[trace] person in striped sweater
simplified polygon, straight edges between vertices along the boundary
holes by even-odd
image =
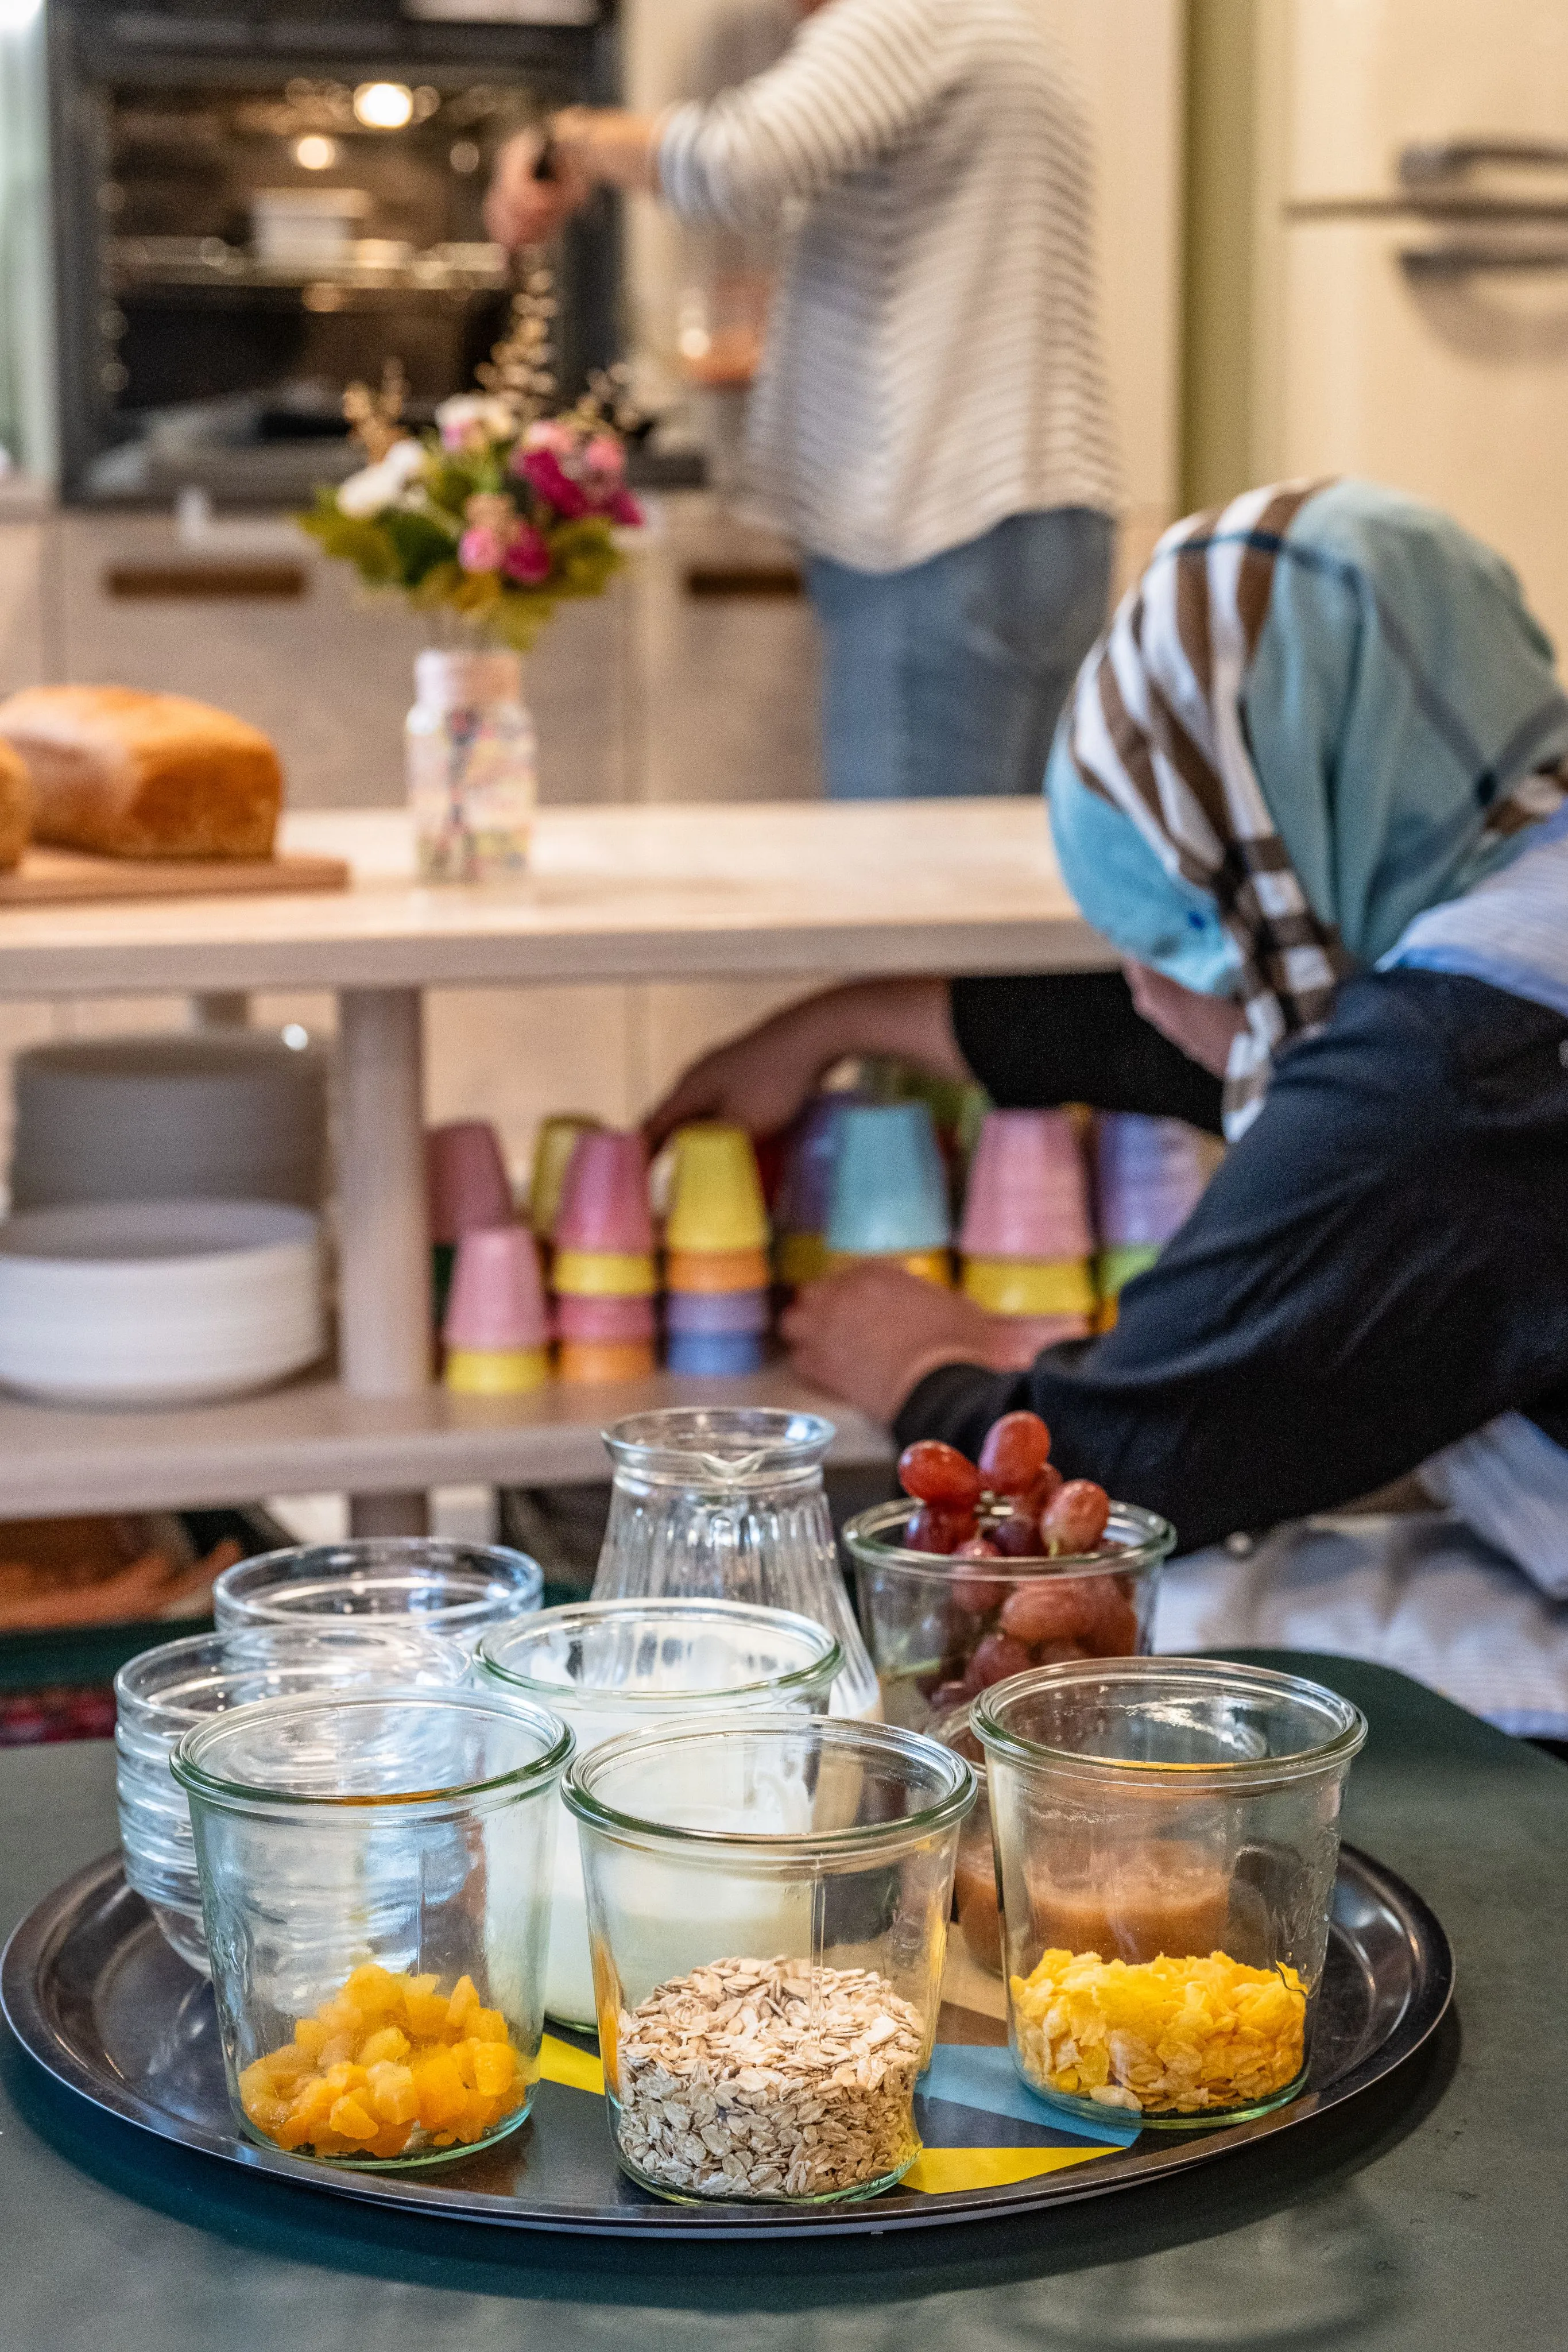
[[[1085,125],[1030,0],[797,0],[802,22],[779,61],[738,87],[651,118],[622,110],[568,109],[541,133],[522,133],[501,152],[486,214],[492,235],[512,247],[546,241],[601,184],[657,193],[684,221],[731,227],[784,225],[789,247],[749,420],[748,469],[751,509],[798,541],[824,641],[824,756],[829,794],[847,798],[980,794],[1036,790],[1056,719],[1078,665],[1105,617],[1117,488],[1111,425],[1098,346],[1092,262],[1092,169]]]

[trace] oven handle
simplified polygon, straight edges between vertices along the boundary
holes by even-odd
[[[1527,166],[1568,172],[1568,142],[1494,137],[1415,142],[1405,147],[1398,159],[1398,179],[1406,188],[1427,188],[1453,179],[1479,165]]]

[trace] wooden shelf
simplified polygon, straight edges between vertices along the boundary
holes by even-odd
[[[822,1400],[779,1367],[743,1380],[701,1381],[662,1374],[645,1382],[593,1388],[554,1383],[536,1395],[507,1400],[460,1399],[435,1386],[414,1397],[383,1400],[350,1397],[335,1379],[313,1377],[257,1397],[221,1404],[152,1411],[90,1412],[0,1398],[0,1519],[78,1512],[211,1507],[272,1495],[324,1491],[402,1492],[450,1484],[574,1483],[608,1477],[609,1466],[599,1432],[625,1414],[676,1404],[745,1403],[822,1412],[838,1428],[832,1461],[855,1465],[892,1459],[887,1433],[836,1402]]]

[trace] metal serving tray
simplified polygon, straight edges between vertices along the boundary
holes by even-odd
[[[23,2047],[56,2079],[110,2114],[190,2149],[372,2205],[502,2227],[626,2236],[763,2238],[929,2227],[1029,2212],[1157,2180],[1296,2125],[1363,2092],[1410,2057],[1435,2031],[1452,1996],[1453,1959],[1440,1923],[1418,1895],[1367,1855],[1342,1849],[1331,1939],[1307,2084],[1297,2099],[1260,2120],[1191,2135],[1144,2132],[1132,2145],[1056,2158],[1059,2168],[1001,2185],[925,2192],[903,2186],[868,2202],[800,2212],[767,2205],[665,2203],[629,2183],[615,2166],[601,2098],[552,2080],[540,2083],[530,2120],[507,2140],[426,2171],[361,2173],[258,2147],[237,2136],[227,2095],[211,1989],[168,1948],[141,1899],[126,1886],[118,1853],[87,1867],[46,1898],[15,1930],[0,1964],[0,2008]],[[943,2100],[916,2102],[927,2147],[1020,2151],[1071,2137]],[[940,2041],[951,2044],[999,2044],[1005,2029],[972,2011],[944,2009]]]

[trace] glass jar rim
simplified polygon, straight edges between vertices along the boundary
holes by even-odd
[[[430,1570],[433,1581],[444,1575],[469,1573],[476,1585],[472,1597],[428,1611],[406,1612],[435,1630],[460,1628],[486,1616],[502,1599],[542,1594],[544,1570],[532,1557],[514,1548],[418,1537],[375,1538],[284,1548],[237,1561],[214,1581],[214,1612],[229,1608],[253,1625],[309,1624],[319,1620],[288,1601],[310,1581],[366,1586],[379,1578],[406,1579],[423,1568]],[[492,1587],[487,1593],[476,1588],[486,1578]],[[388,1623],[397,1622],[397,1612],[388,1612]]]
[[[983,1690],[973,1705],[969,1721],[988,1759],[1027,1767],[1048,1768],[1053,1774],[1170,1791],[1202,1793],[1265,1789],[1347,1768],[1367,1737],[1367,1721],[1360,1709],[1327,1686],[1274,1669],[1212,1659],[1158,1655],[1144,1657],[1071,1660],[1033,1668]],[[1186,1763],[1099,1756],[1029,1738],[1004,1721],[1004,1709],[1034,1692],[1110,1681],[1150,1690],[1163,1682],[1176,1689],[1232,1693],[1240,1697],[1287,1699],[1318,1710],[1331,1727],[1319,1742],[1277,1755]]]
[[[740,1491],[761,1480],[798,1476],[818,1470],[837,1432],[834,1424],[820,1415],[779,1407],[671,1407],[625,1417],[601,1430],[601,1440],[619,1475],[629,1472],[650,1484]]]
[[[577,1741],[569,1726],[545,1708],[474,1689],[434,1690],[391,1682],[345,1693],[322,1693],[256,1702],[207,1719],[183,1734],[169,1761],[173,1778],[188,1795],[226,1811],[257,1814],[291,1814],[306,1810],[319,1820],[376,1812],[424,1819],[492,1797],[517,1798],[554,1786],[572,1759]],[[476,1781],[378,1795],[317,1794],[229,1778],[206,1767],[204,1750],[252,1727],[264,1711],[270,1724],[322,1711],[338,1716],[356,1706],[392,1703],[402,1707],[430,1706],[488,1714],[510,1722],[526,1724],[544,1744],[541,1752],[528,1761]]]
[[[865,1509],[844,1523],[841,1535],[857,1565],[871,1568],[894,1567],[903,1574],[936,1582],[946,1581],[960,1569],[998,1582],[1015,1577],[1024,1581],[1056,1576],[1079,1580],[1093,1575],[1138,1572],[1162,1562],[1176,1547],[1176,1528],[1159,1515],[1134,1504],[1113,1501],[1108,1528],[1119,1524],[1131,1528],[1138,1538],[1117,1554],[1066,1554],[1019,1559],[1005,1556],[958,1562],[955,1556],[925,1553],[886,1540],[883,1532],[905,1521],[916,1507],[913,1498],[905,1496]]]
[[[830,1685],[843,1669],[843,1650],[835,1636],[801,1613],[720,1599],[673,1597],[614,1599],[568,1604],[520,1619],[481,1636],[476,1654],[482,1667],[507,1689],[516,1688],[544,1706],[591,1706],[596,1698],[612,1699],[620,1708],[646,1710],[653,1721],[706,1701],[768,1691],[783,1696]],[[616,1622],[676,1626],[704,1619],[737,1627],[754,1626],[760,1632],[775,1628],[812,1635],[821,1646],[819,1656],[784,1673],[750,1681],[678,1690],[630,1691],[624,1685],[561,1683],[522,1674],[494,1654],[507,1644]]]
[[[236,1675],[300,1672],[314,1655],[382,1651],[389,1660],[389,1679],[402,1679],[401,1667],[416,1664],[416,1655],[428,1656],[449,1669],[452,1688],[461,1686],[467,1671],[466,1654],[450,1636],[423,1629],[416,1619],[385,1618],[240,1623],[183,1637],[135,1653],[117,1672],[113,1685],[121,1728],[129,1717],[138,1728],[162,1718],[192,1725],[207,1718],[213,1711],[185,1705],[167,1687],[170,1675],[182,1675],[173,1692],[228,1680]],[[214,1656],[204,1670],[197,1665],[202,1652],[226,1652],[233,1663]]]
[[[973,1769],[964,1759],[917,1734],[887,1725],[842,1718],[772,1715],[759,1711],[704,1717],[685,1726],[628,1733],[597,1745],[574,1759],[561,1784],[562,1801],[580,1822],[649,1852],[677,1848],[689,1855],[751,1862],[838,1860],[894,1852],[960,1822],[974,1804],[977,1785]],[[839,1830],[783,1832],[699,1830],[622,1812],[596,1795],[591,1775],[636,1751],[651,1755],[661,1748],[723,1738],[737,1732],[748,1736],[777,1734],[799,1742],[803,1738],[863,1758],[938,1759],[947,1787],[917,1812]]]

